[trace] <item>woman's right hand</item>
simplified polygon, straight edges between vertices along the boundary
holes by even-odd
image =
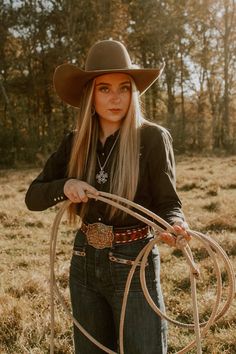
[[[85,202],[85,204],[88,200],[88,196],[87,193],[93,194],[93,195],[98,197],[99,193],[94,187],[83,181],[75,179],[70,179],[68,180],[67,180],[64,186],[64,193],[68,199],[74,203],[78,203]]]

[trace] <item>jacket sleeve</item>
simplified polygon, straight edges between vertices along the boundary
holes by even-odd
[[[150,152],[149,165],[149,170],[151,185],[153,211],[162,218],[171,224],[177,223],[186,225],[184,214],[182,211],[182,205],[176,191],[176,181],[175,162],[172,144],[172,139],[168,131],[163,128],[155,135],[155,142]]]
[[[64,186],[65,182],[69,179],[67,176],[67,167],[70,156],[70,154],[72,143],[72,133],[69,133],[63,140],[57,151],[52,154],[47,161],[42,171],[37,177],[30,185],[25,197],[25,201],[26,205],[29,210],[37,211],[41,211],[53,206],[62,201],[67,199],[63,191]]]

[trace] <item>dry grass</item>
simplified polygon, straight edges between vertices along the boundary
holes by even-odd
[[[34,170],[15,171],[0,171],[0,250],[1,254],[0,273],[0,354],[34,354],[49,353],[50,322],[49,301],[49,237],[51,224],[55,214],[55,208],[39,213],[28,212],[24,204],[24,195],[27,187],[38,171]],[[224,248],[236,268],[236,241],[235,237],[236,229],[236,186],[235,182],[236,170],[236,158],[189,158],[180,157],[177,162],[178,189],[182,200],[185,214],[192,229],[207,232],[215,238]],[[179,321],[192,322],[192,308],[190,296],[188,270],[180,251],[161,246],[162,270],[162,281],[166,304],[168,314]],[[209,332],[203,343],[203,352],[209,354],[236,353],[236,307],[235,302],[226,316],[218,321]],[[198,283],[198,297],[201,321],[208,319],[211,312],[211,307],[215,298],[215,277],[212,267],[212,263],[202,245],[194,241],[191,244],[195,258],[201,268],[201,279]],[[67,277],[73,237],[65,220],[60,227],[60,240],[58,247],[56,271],[61,290],[68,302]],[[72,341],[71,323],[60,306],[56,308],[56,327],[55,354],[72,353],[71,347]],[[191,332],[169,325],[169,353],[174,353],[188,343],[194,337]],[[223,271],[223,281],[227,286],[227,277]],[[189,352],[195,353],[196,349]]]

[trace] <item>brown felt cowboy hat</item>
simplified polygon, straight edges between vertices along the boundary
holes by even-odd
[[[160,69],[148,68],[142,69],[136,68],[132,65],[130,57],[126,48],[121,42],[112,40],[104,40],[98,42],[91,47],[88,53],[85,65],[85,70],[83,70],[74,65],[66,63],[61,65],[56,68],[53,79],[55,90],[61,99],[72,106],[77,107],[79,106],[81,93],[85,84],[92,79],[98,76],[115,72],[129,74],[134,80],[140,95],[144,93],[158,78],[164,68],[164,64]]]

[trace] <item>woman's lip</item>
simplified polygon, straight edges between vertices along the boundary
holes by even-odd
[[[109,109],[110,111],[115,112],[120,112],[121,110],[122,109],[117,109],[113,108],[115,109]]]

